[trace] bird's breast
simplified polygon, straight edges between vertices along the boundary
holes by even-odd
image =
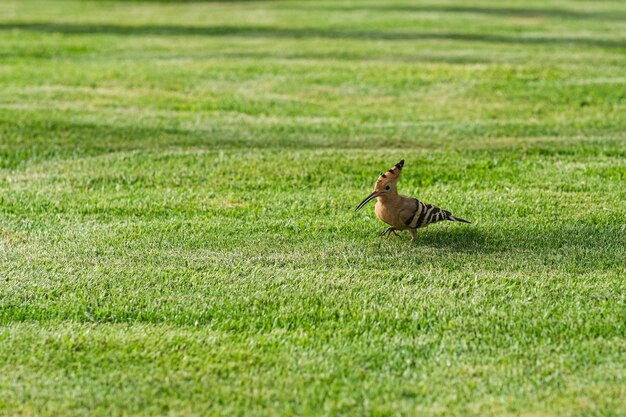
[[[391,205],[380,203],[382,202],[378,201],[375,206],[375,211],[378,218],[382,221],[392,226],[400,229],[404,228],[404,224],[400,221],[399,222],[398,210],[394,209]]]

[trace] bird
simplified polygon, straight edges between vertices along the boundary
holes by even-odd
[[[397,194],[397,186],[404,164],[403,159],[385,173],[380,174],[374,186],[374,191],[357,206],[355,213],[376,197],[375,211],[377,218],[391,226],[381,232],[379,236],[387,236],[391,233],[399,237],[397,231],[409,230],[413,242],[417,236],[417,229],[424,228],[433,223],[445,220],[449,221],[467,223],[471,222],[453,215],[450,211],[444,210],[434,205],[425,203],[417,199]]]

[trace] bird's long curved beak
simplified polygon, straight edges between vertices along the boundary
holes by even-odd
[[[378,193],[375,191],[372,193],[361,202],[357,207],[355,211],[355,212],[359,210],[364,206],[370,201],[378,196]]]

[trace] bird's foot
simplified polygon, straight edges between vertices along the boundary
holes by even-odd
[[[393,227],[389,227],[380,233],[380,237],[384,237],[389,235],[390,233],[394,233],[396,236],[400,236],[396,233],[396,229]]]

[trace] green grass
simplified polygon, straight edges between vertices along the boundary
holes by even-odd
[[[618,1],[357,1],[137,2],[3,0],[0,4],[0,416],[216,415],[626,416],[626,4]],[[400,159],[407,160],[399,191],[438,205],[474,222],[470,225],[438,224],[420,232],[418,240],[376,237],[385,226],[375,218],[372,205],[355,215],[354,208],[370,191],[377,176]]]

